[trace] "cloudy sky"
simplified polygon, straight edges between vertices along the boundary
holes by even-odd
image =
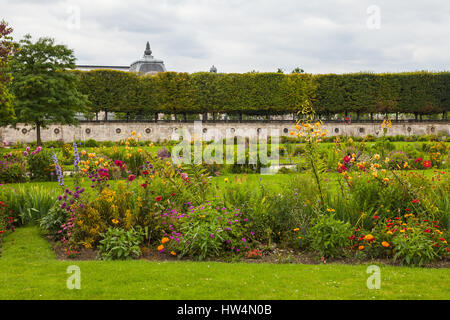
[[[446,0],[284,0],[39,0],[0,0],[0,18],[7,20],[14,29],[14,36],[17,40],[29,32],[33,37],[48,36],[74,49],[78,64],[113,65],[128,65],[142,56],[146,41],[150,42],[154,57],[164,60],[167,70],[184,72],[207,71],[214,63],[220,72],[277,71],[279,67],[288,72],[298,66],[312,73],[340,73],[364,71],[383,72],[426,70],[450,70],[450,1]]]

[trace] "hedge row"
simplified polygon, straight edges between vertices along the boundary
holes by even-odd
[[[351,112],[359,114],[380,113],[400,113],[433,114],[447,112],[450,107],[450,72],[431,73],[427,72],[384,74],[361,73],[340,75],[332,74],[319,75],[270,73],[220,74],[204,72],[190,74],[186,73],[166,72],[148,76],[139,76],[135,73],[110,70],[95,70],[91,71],[75,71],[81,79],[79,89],[90,98],[92,112],[120,112],[142,116],[159,113],[181,114],[217,113],[262,115],[295,113],[306,99],[311,99],[318,115],[327,115]]]

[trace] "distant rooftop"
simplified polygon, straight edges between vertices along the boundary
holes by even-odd
[[[75,69],[82,70],[107,69],[124,71],[137,72],[144,74],[154,74],[160,72],[165,72],[166,70],[163,60],[158,60],[153,58],[149,42],[147,42],[143,57],[140,59],[134,62],[129,66],[119,66],[97,65],[77,65]]]

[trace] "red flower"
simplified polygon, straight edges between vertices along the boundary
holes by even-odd
[[[421,162],[423,159],[419,157],[419,159],[418,157],[415,161],[417,164],[417,162]]]
[[[343,160],[345,163],[351,162],[350,161],[351,159],[348,155],[344,157]]]
[[[375,215],[373,217],[374,220],[378,220],[380,217],[381,216]]]
[[[176,193],[171,193],[171,196],[176,196]]]
[[[157,196],[156,198],[155,196],[155,201],[159,202],[160,201],[162,200],[162,196]]]
[[[149,171],[147,170],[143,170],[142,173],[144,175],[148,175],[149,173]]]
[[[423,161],[423,164],[424,168],[428,168],[431,167],[431,161],[427,160]]]
[[[445,249],[447,250],[445,251],[450,252],[450,249],[448,248]]]
[[[418,199],[413,199],[412,202],[414,204],[416,204],[420,202],[420,200]]]
[[[355,235],[353,235],[348,238],[351,240],[352,240],[356,238]]]
[[[142,185],[141,183],[141,187],[145,189],[148,185],[147,183],[143,183]]]
[[[430,233],[431,231],[431,229],[425,229],[424,232],[426,233]]]
[[[343,164],[339,165],[338,166],[337,171],[340,173],[347,171],[347,167]]]
[[[137,177],[133,174],[131,174],[130,176],[129,174],[128,181],[132,182],[130,181],[132,181]]]

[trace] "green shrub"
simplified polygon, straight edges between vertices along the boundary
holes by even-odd
[[[28,159],[28,168],[30,175],[31,180],[36,181],[48,181],[52,179],[52,172],[54,175],[54,166],[52,158],[52,152],[46,149],[42,149],[42,150],[30,155]]]
[[[335,215],[321,214],[313,220],[313,225],[310,229],[308,238],[310,246],[312,250],[327,258],[342,257],[346,251],[343,250],[349,246],[349,237],[352,232],[349,222],[348,224],[334,218]]]
[[[57,231],[61,230],[61,225],[67,222],[69,215],[66,210],[60,208],[59,203],[56,203],[40,220],[40,228],[50,235],[53,239],[58,240],[63,236]]]
[[[392,241],[395,247],[395,251],[394,258],[395,261],[399,260],[402,264],[406,265],[417,266],[421,266],[430,262],[438,258],[439,256],[433,246],[433,241],[428,237],[420,230],[416,230],[416,232],[410,232],[407,236],[401,235],[396,236]]]
[[[141,255],[141,253],[139,245],[143,242],[144,232],[139,228],[131,228],[130,230],[126,231],[122,229],[110,228],[105,233],[100,236],[104,239],[100,240],[99,251],[99,258],[103,260],[127,260],[137,258]]]
[[[26,165],[24,159],[21,154],[15,155],[10,153],[3,156],[0,162],[0,183],[18,183],[23,182],[27,180],[26,171]]]

